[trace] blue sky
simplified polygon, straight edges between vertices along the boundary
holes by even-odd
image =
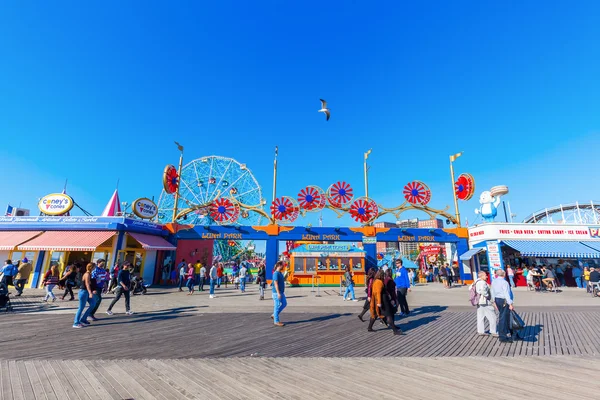
[[[402,187],[411,180],[424,180],[433,191],[432,207],[453,205],[447,156],[462,150],[466,153],[455,163],[456,171],[474,174],[478,190],[474,200],[461,204],[462,216],[474,222],[479,191],[502,183],[512,191],[506,198],[519,219],[546,206],[577,201],[600,200],[596,162],[599,145],[600,35],[598,2],[431,2],[423,4],[333,1],[323,2],[207,2],[185,1],[170,3],[153,1],[29,3],[5,2],[0,18],[0,113],[1,207],[8,203],[35,209],[38,197],[60,190],[68,177],[68,191],[86,210],[99,215],[119,180],[121,200],[160,195],[163,166],[179,159],[173,139],[185,144],[187,160],[213,154],[231,157],[249,165],[270,200],[273,148],[280,146],[278,194],[294,196],[305,184],[326,187],[338,180],[350,181],[359,195],[363,192],[362,153],[371,147],[370,196],[390,207],[402,203]],[[326,98],[333,112],[329,123],[317,112],[320,98]],[[324,225],[350,224],[351,220],[324,211]],[[316,214],[300,222],[317,224]]]

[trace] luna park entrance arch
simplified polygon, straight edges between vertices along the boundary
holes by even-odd
[[[371,268],[377,268],[376,252],[376,242],[441,243],[450,243],[455,245],[458,259],[468,250],[467,229],[463,228],[436,229],[418,228],[383,228],[371,226],[355,227],[302,227],[282,226],[273,224],[264,226],[231,226],[195,225],[179,226],[179,230],[175,234],[177,241],[218,240],[258,240],[266,242],[266,253],[267,279],[271,280],[274,265],[279,258],[279,242],[294,241],[322,241],[345,242],[361,242],[366,253],[365,264],[365,271]],[[472,274],[464,268],[460,268],[461,280],[469,281],[473,279]]]

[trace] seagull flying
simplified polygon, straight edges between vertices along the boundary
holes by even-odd
[[[330,110],[331,109],[327,108],[327,103],[325,100],[321,99],[320,99],[322,106],[320,110],[317,111],[325,113],[326,117],[327,122],[328,121],[330,117]]]

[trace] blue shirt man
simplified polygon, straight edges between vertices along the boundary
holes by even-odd
[[[13,277],[18,273],[18,269],[14,264],[13,265],[11,260],[6,260],[5,265],[0,271],[0,274],[2,274],[6,277]]]
[[[395,262],[396,269],[395,270],[395,276],[394,281],[396,285],[396,294],[398,299],[399,307],[401,312],[400,315],[408,315],[410,312],[406,296],[407,292],[411,291],[410,286],[410,281],[408,275],[408,270],[404,267],[401,259],[397,259]]]
[[[284,293],[285,287],[285,280],[283,275],[283,271],[285,267],[283,261],[278,261],[275,266],[275,270],[273,275],[272,290],[272,295],[274,303],[274,311],[272,317],[274,321],[275,326],[283,327],[285,325],[279,321],[279,316],[280,314],[287,305],[286,297]]]

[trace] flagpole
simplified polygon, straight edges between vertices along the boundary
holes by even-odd
[[[461,226],[460,213],[459,214],[458,199],[456,194],[455,185],[455,177],[453,165],[453,162],[462,155],[462,152],[461,152],[454,155],[450,156],[450,168],[451,178],[452,190],[454,201],[457,224],[458,228],[459,227]]]
[[[178,183],[174,198],[174,206],[172,218],[172,222],[175,223],[176,221],[177,214],[178,210],[179,192],[181,180],[182,165],[183,159],[183,153],[184,149],[182,145],[181,145],[177,142],[175,142],[180,152],[180,156],[178,168]]]
[[[367,161],[368,157],[372,150],[373,149],[371,149],[364,153],[364,175],[365,193],[365,197],[368,198],[369,197],[368,188],[368,168]]]
[[[272,202],[274,202],[276,198],[276,194],[277,176],[277,164],[278,150],[278,146],[276,146],[275,149],[274,167],[273,174],[273,185]]]

